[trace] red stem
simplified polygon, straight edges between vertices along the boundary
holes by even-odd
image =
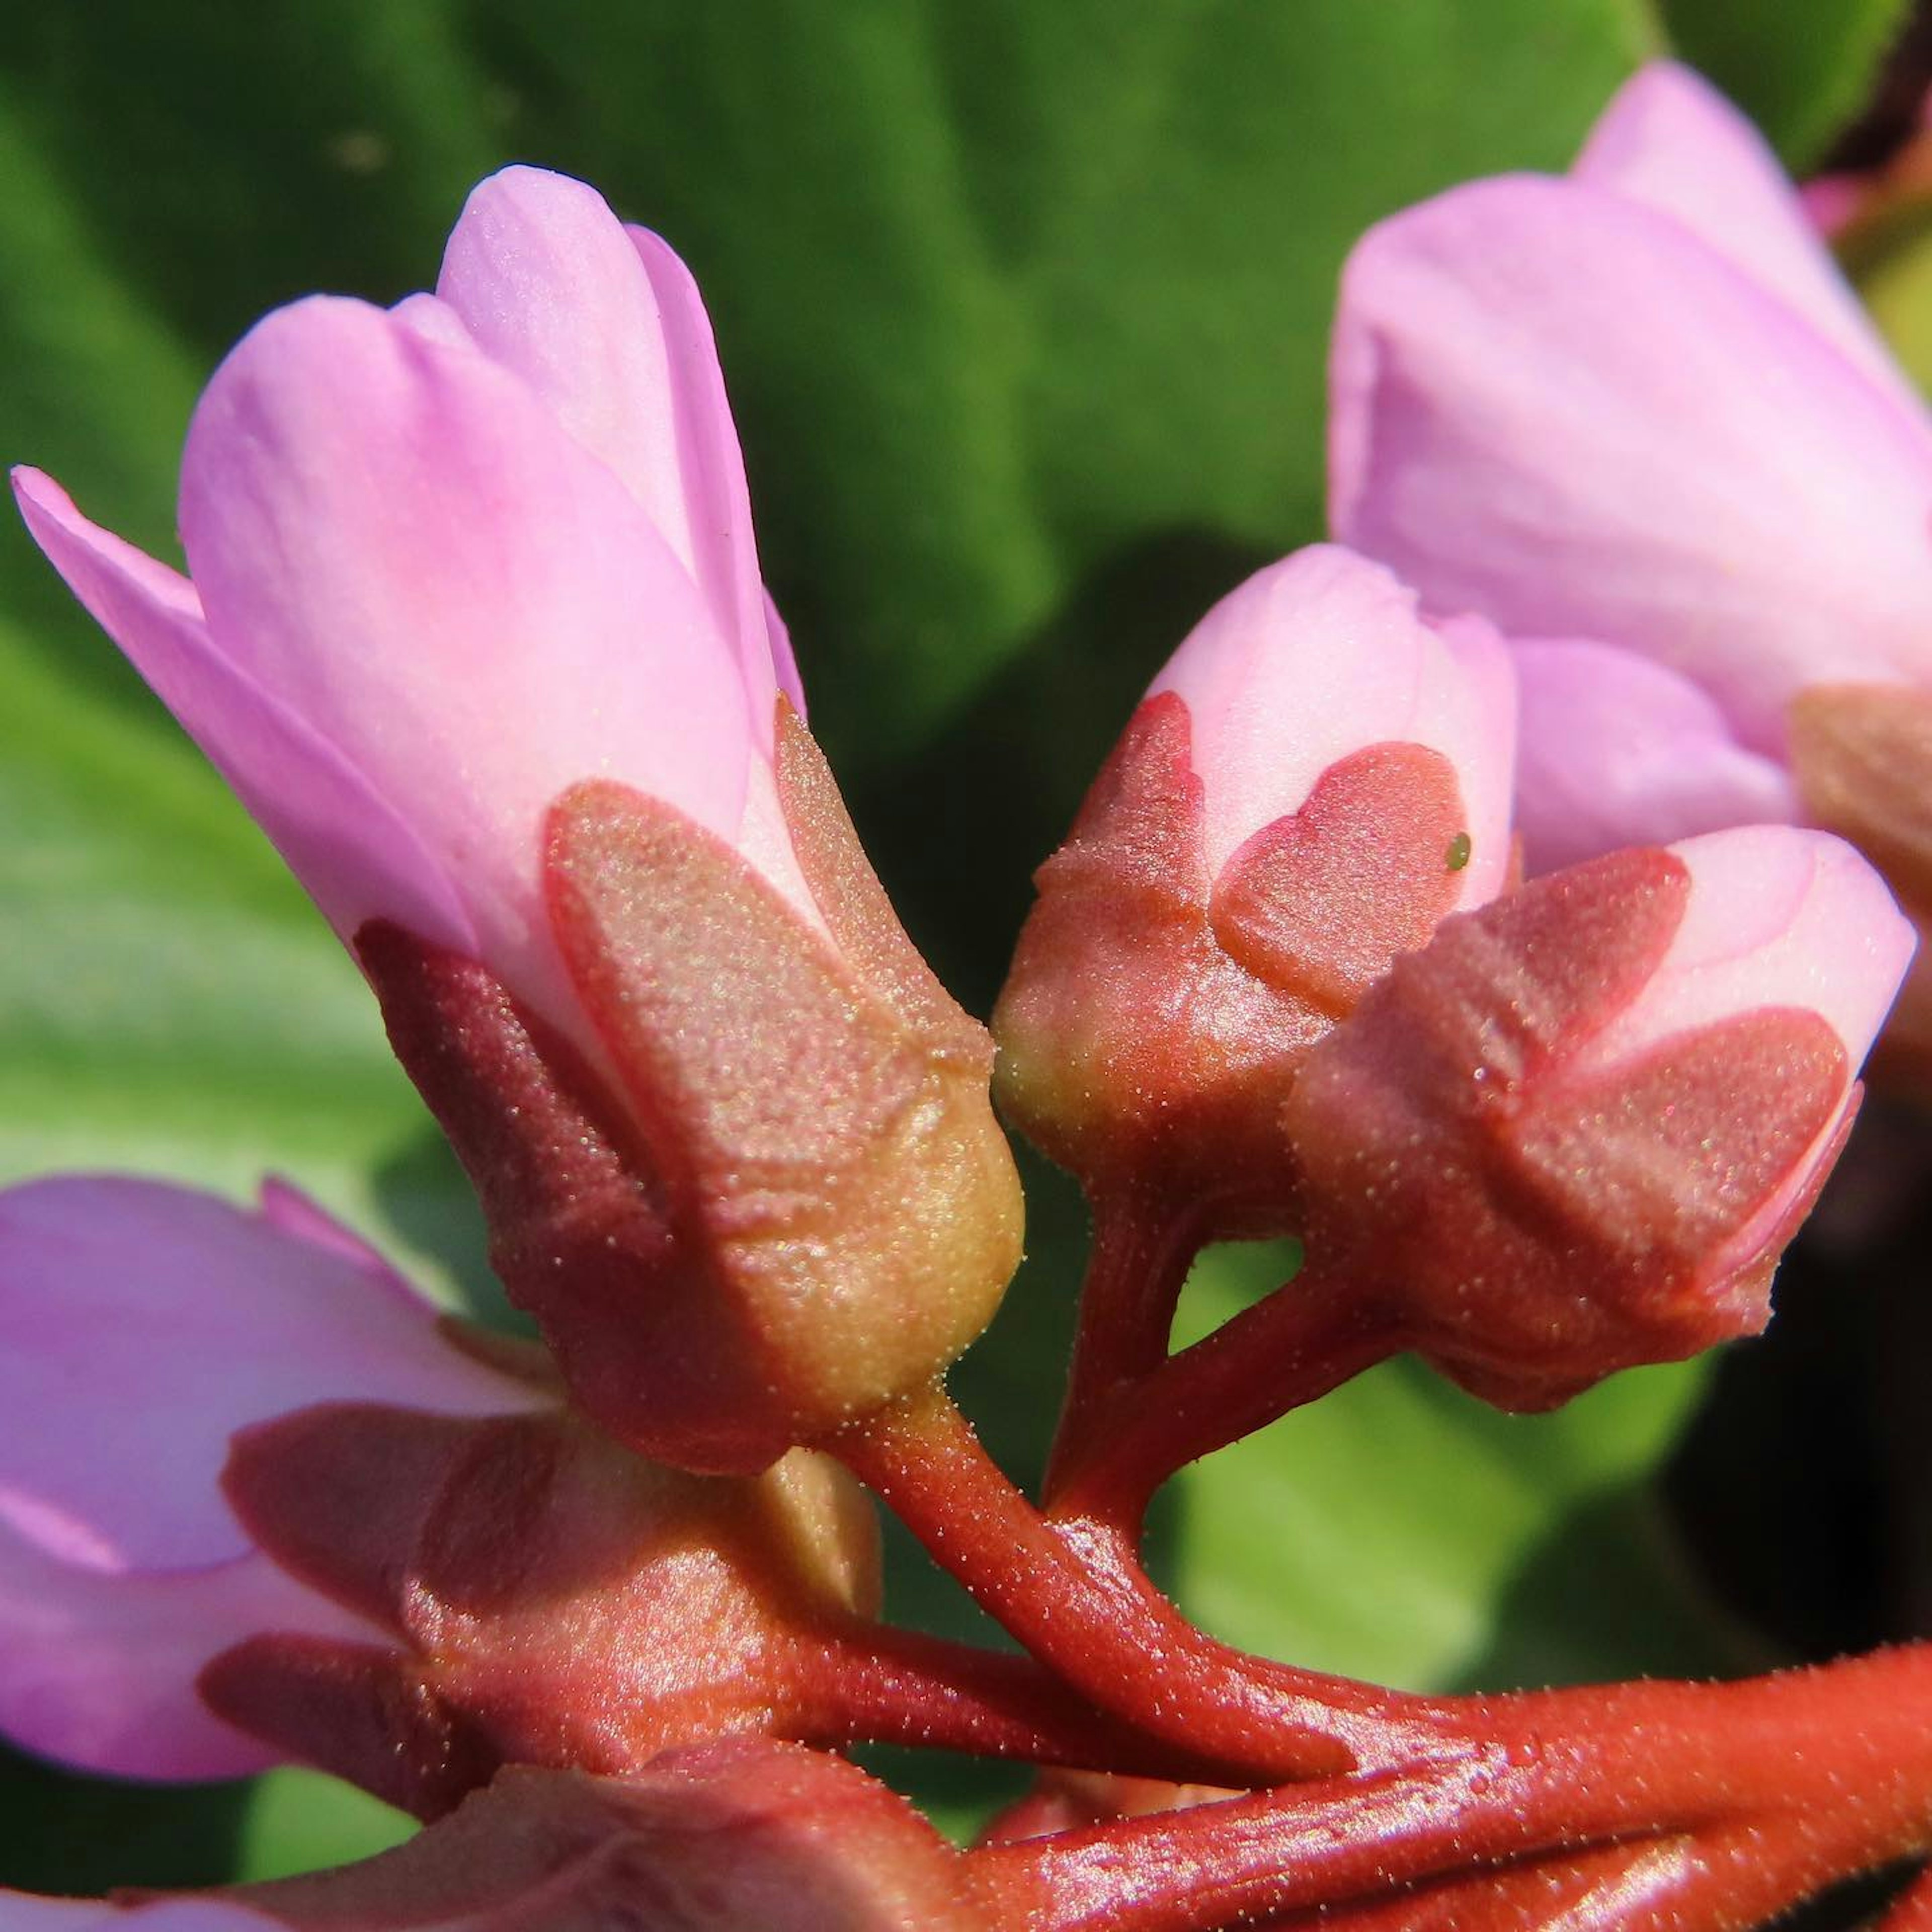
[[[1222,1762],[1153,1739],[1078,1696],[1030,1658],[988,1650],[892,1626],[867,1623],[837,1634],[798,1656],[798,1674],[805,1686],[799,1730],[815,1745],[834,1748],[862,1742],[890,1743],[1036,1763],[1118,1772],[1178,1783],[1226,1782],[1231,1768]]]
[[[1043,1492],[1050,1500],[1058,1493],[1064,1470],[1090,1461],[1104,1448],[1120,1400],[1167,1358],[1174,1312],[1189,1271],[1203,1243],[1194,1214],[1176,1207],[1161,1190],[1127,1183],[1090,1192],[1095,1237],[1080,1295],[1078,1318],[1063,1407],[1048,1462]]]
[[[826,1445],[885,1500],[944,1568],[1040,1660],[1089,1697],[1146,1732],[1246,1773],[1223,1781],[1264,1784],[1339,1771],[1360,1762],[1412,1761],[1468,1748],[1420,1700],[1246,1657],[1197,1630],[1154,1588],[1114,1538],[1081,1522],[1049,1523],[994,1465],[941,1387],[868,1418]]]
[[[1384,1892],[1403,1882],[1599,1839],[1691,1830],[1706,1834],[1701,1861],[1712,1873],[1671,1895],[1689,1926],[1746,1925],[1837,1877],[1926,1849],[1932,1833],[1932,1648],[1916,1648],[1732,1685],[1629,1685],[1603,1690],[1594,1715],[1561,1746],[1507,1742],[1478,1759],[1325,1783],[985,1849],[973,1856],[988,1893],[1007,1900],[1016,1923],[1066,1931],[1105,1926],[1111,1932],[1188,1932]]]
[[[1402,1335],[1353,1277],[1319,1273],[1311,1267],[1195,1344],[1159,1363],[1131,1389],[1131,1400],[1116,1402],[1106,1428],[1089,1438],[1083,1460],[1067,1467],[1057,1492],[1049,1491],[1055,1518],[1085,1517],[1116,1532],[1132,1547],[1150,1496],[1174,1472],[1325,1394],[1403,1346]]]

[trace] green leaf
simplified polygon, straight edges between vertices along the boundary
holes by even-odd
[[[1900,32],[1909,13],[1909,0],[1659,0],[1666,26],[1682,57],[1704,71],[1760,124],[1792,169],[1801,172],[1816,163],[1832,136],[1862,109],[1879,63]]]
[[[339,1780],[308,1771],[288,1768],[255,1780],[242,1823],[236,1878],[250,1881],[266,1880],[370,1857],[406,1838],[415,1828],[412,1821],[399,1812]]]

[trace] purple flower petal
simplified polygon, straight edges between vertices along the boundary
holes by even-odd
[[[1622,88],[1597,123],[1572,172],[1572,178],[1640,202],[1670,216],[1801,316],[1896,402],[1916,413],[1920,400],[1821,240],[1803,202],[1762,135],[1739,111],[1694,70],[1672,62],[1648,64]]]
[[[436,1333],[434,1306],[401,1288],[396,1277],[216,1199],[156,1183],[118,1178],[62,1177],[0,1192],[0,1523],[58,1564],[108,1575],[187,1569],[232,1562],[250,1547],[216,1486],[231,1433],[240,1426],[328,1400],[351,1397],[454,1413],[498,1413],[528,1406],[530,1392],[454,1349]]]
[[[1478,609],[1516,635],[1588,637],[1637,650],[1704,685],[1749,749],[1778,752],[1789,697],[1805,682],[1932,675],[1932,439],[1814,330],[1669,216],[1585,184],[1519,176],[1471,184],[1382,224],[1360,244],[1346,271],[1333,363],[1330,513],[1339,536],[1397,568],[1438,610]]]
[[[287,1922],[219,1899],[191,1897],[160,1898],[125,1907],[100,1899],[55,1899],[0,1889],[0,1932],[111,1932],[136,1922],[144,1932],[272,1932]]]
[[[15,1744],[50,1759],[108,1775],[172,1780],[224,1778],[254,1774],[275,1762],[277,1754],[214,1718],[195,1694],[195,1681],[206,1664],[235,1643],[266,1631],[305,1633],[366,1644],[391,1639],[287,1576],[257,1552],[202,1569],[122,1575],[63,1562],[0,1518],[0,1732]]]
[[[405,821],[344,756],[211,642],[195,589],[185,578],[83,518],[59,485],[41,473],[24,467],[13,472],[15,494],[29,531],[78,598],[118,644],[230,784],[345,940],[376,903],[420,935],[466,951],[476,944],[470,918],[445,871]]]
[[[637,784],[729,838],[742,806],[748,740],[744,693],[704,603],[676,556],[610,470],[565,433],[529,386],[478,354],[363,304],[318,297],[272,314],[253,331],[218,370],[196,411],[184,462],[181,523],[214,646],[353,762],[460,886],[482,955],[525,997],[566,1021],[572,1010],[542,917],[538,879],[542,814],[572,782],[602,775]],[[398,915],[372,893],[366,914]]]
[[[632,227],[628,232],[656,298],[664,332],[681,470],[698,571],[716,605],[728,606],[732,621],[720,628],[737,643],[752,717],[763,746],[770,745],[772,704],[788,666],[794,685],[797,676],[782,626],[774,636],[758,564],[742,457],[725,391],[710,320],[691,272],[666,242],[648,230]]]
[[[1582,640],[1516,640],[1513,647],[1521,700],[1516,788],[1516,826],[1524,842],[1526,869],[1534,874],[1626,846],[1660,844],[1732,825],[1794,820],[1800,814],[1792,784],[1783,765],[1740,747],[1714,701],[1676,673],[1629,652]]]
[[[488,178],[472,192],[446,249],[437,292],[486,355],[530,384],[572,435],[614,470],[705,594],[718,633],[738,647],[754,720],[769,712],[774,685],[744,471],[708,319],[690,274],[657,236],[624,228],[595,190],[565,176],[514,166]]]

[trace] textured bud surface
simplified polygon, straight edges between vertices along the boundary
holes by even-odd
[[[1311,1200],[1311,1242],[1352,1257],[1390,1301],[1418,1348],[1476,1392],[1507,1407],[1547,1407],[1621,1366],[1682,1355],[1763,1325],[1771,1268],[1849,1113],[1846,1045],[1821,1014],[1787,1005],[1706,1016],[1606,1060],[1597,1042],[1646,1000],[1686,915],[1693,874],[1672,853],[1624,852],[1539,880],[1478,913],[1448,921],[1427,949],[1404,960],[1312,1058],[1285,1114]]]
[[[1148,1166],[1211,1198],[1226,1232],[1278,1232],[1286,1228],[1278,1114],[1306,1053],[1354,1003],[1395,951],[1422,944],[1462,887],[1454,862],[1462,812],[1453,772],[1440,754],[1416,745],[1379,745],[1352,753],[1322,772],[1301,808],[1254,832],[1213,877],[1202,845],[1203,788],[1190,763],[1190,718],[1184,699],[1168,691],[1142,704],[1091,790],[1066,844],[1040,869],[1038,895],[995,1014],[1001,1103],[1042,1149],[1087,1180]]]
[[[564,1411],[484,1420],[454,1420],[356,1404],[335,1404],[242,1432],[225,1482],[236,1513],[282,1568],[395,1638],[394,1651],[268,1635],[230,1650],[203,1673],[203,1696],[228,1719],[427,1815],[441,1812],[504,1761],[632,1768],[666,1746],[779,1722],[794,1705],[800,1643],[878,1609],[878,1530],[869,1504],[851,1480],[823,1458],[798,1450],[757,1478],[698,1477],[646,1462]]]
[[[971,1900],[963,1861],[905,1802],[848,1762],[794,1748],[740,1742],[677,1754],[622,1779],[513,1768],[414,1840],[359,1867],[238,1888],[228,1896],[299,1932],[383,1932],[434,1925],[476,1932],[608,1932],[618,1925],[674,1932],[990,1932],[991,1922]]]
[[[749,1414],[786,1442],[812,1440],[928,1381],[975,1338],[992,1316],[1019,1256],[1018,1179],[986,1094],[992,1046],[956,1009],[932,1018],[931,996],[876,952],[848,964],[728,848],[658,802],[614,784],[577,786],[553,812],[548,871],[553,916],[572,979],[608,1050],[664,1194],[673,1235],[756,1346],[759,1386],[748,1396]],[[652,1389],[634,1391],[640,1428],[651,1430]]]

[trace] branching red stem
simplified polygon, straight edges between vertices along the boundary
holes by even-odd
[[[1084,1517],[1114,1530],[1135,1546],[1149,1498],[1174,1471],[1243,1437],[1336,1388],[1403,1346],[1402,1333],[1352,1276],[1323,1274],[1311,1267],[1195,1344],[1160,1362],[1116,1398],[1105,1430],[1093,1436],[1077,1464],[1070,1459],[1059,1490],[1048,1492],[1052,1515],[1064,1520]]]

